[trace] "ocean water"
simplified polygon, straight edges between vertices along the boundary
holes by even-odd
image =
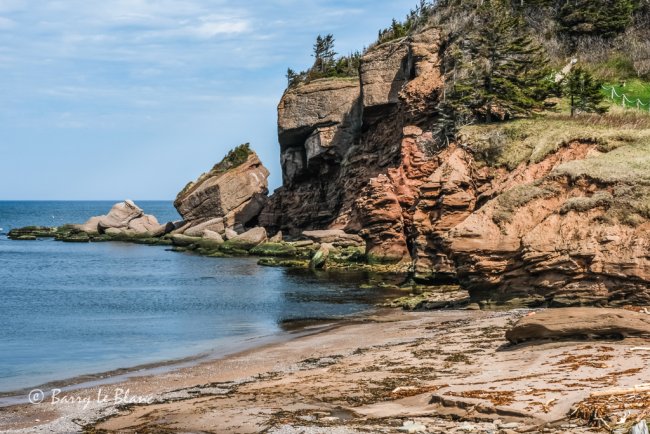
[[[164,247],[111,243],[64,243],[51,240],[27,241],[11,241],[3,233],[0,238],[0,393],[28,388],[53,381],[186,357],[202,353],[225,353],[255,339],[283,334],[286,321],[308,318],[338,318],[367,310],[385,294],[358,287],[364,275],[316,273],[258,266],[254,258],[217,259],[172,252]],[[85,221],[89,216],[105,214],[114,202],[0,202],[0,234],[13,228],[36,224],[52,226]],[[170,202],[139,202],[146,213],[155,214],[161,222],[179,219]]]

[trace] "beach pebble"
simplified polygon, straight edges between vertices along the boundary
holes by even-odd
[[[409,433],[413,433],[426,432],[427,427],[424,425],[420,423],[413,421],[407,421],[405,422],[404,422],[402,427],[398,428],[398,431],[403,432]]]

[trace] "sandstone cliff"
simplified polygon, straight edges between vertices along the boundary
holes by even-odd
[[[235,148],[219,163],[208,172],[203,174],[195,181],[188,184],[177,196],[174,205],[184,220],[175,233],[201,237],[206,230],[224,235],[227,229],[235,229],[241,233],[245,227],[256,226],[258,216],[266,202],[268,191],[267,179],[270,174],[247,144]]]
[[[414,36],[373,47],[362,57],[359,79],[322,79],[288,89],[278,107],[278,122],[284,185],[272,196],[260,216],[260,225],[295,236],[308,229],[340,229],[361,235],[366,242],[368,261],[394,263],[417,278],[426,281],[457,280],[470,290],[472,297],[486,302],[519,299],[526,304],[650,303],[650,130],[646,124],[624,125],[595,125],[592,119],[569,120],[560,116],[462,129],[456,141],[444,146],[435,140],[436,107],[443,95],[446,78],[440,65],[446,49],[440,32],[433,27],[420,30]]]

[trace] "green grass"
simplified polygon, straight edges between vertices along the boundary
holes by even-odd
[[[579,116],[572,118],[567,115],[550,115],[496,124],[485,124],[463,127],[460,132],[461,142],[469,144],[475,152],[475,158],[485,164],[495,167],[504,167],[512,170],[522,163],[536,163],[542,161],[545,157],[572,142],[577,141],[596,144],[601,151],[608,151],[624,146],[650,142],[650,117],[638,115],[634,112],[627,113],[622,111],[602,116]]]
[[[194,188],[207,178],[211,176],[219,175],[239,166],[246,162],[248,158],[253,152],[250,147],[250,143],[245,143],[233,149],[218,163],[207,173],[203,173],[195,182],[193,181],[189,182],[177,195],[177,200],[192,192]]]
[[[231,169],[239,166],[244,163],[253,152],[250,148],[250,143],[245,143],[231,150],[222,160],[222,161],[215,165],[210,172],[212,175],[217,174],[224,173]]]
[[[641,110],[646,111],[650,114],[648,104],[650,104],[650,82],[645,81],[638,79],[631,79],[617,82],[606,83],[605,85],[608,89],[613,87],[618,95],[622,95],[625,94],[629,100],[633,101],[633,104],[626,103],[627,108],[636,107],[636,100],[638,99],[647,106],[641,106]],[[622,97],[616,97],[612,100],[612,94],[610,90],[603,89],[603,93],[607,96],[607,98],[613,105],[622,106]]]
[[[560,164],[546,177],[529,184],[520,185],[502,194],[497,198],[493,219],[500,227],[509,222],[515,213],[530,202],[555,196],[560,191],[554,191],[555,180],[569,178],[572,185],[577,185],[580,180],[587,180],[598,188],[593,193],[585,192],[584,196],[573,197],[566,200],[559,211],[562,215],[571,212],[585,213],[597,208],[603,210],[594,217],[605,223],[619,222],[631,226],[636,226],[650,220],[650,116],[635,111],[617,108],[604,115],[582,115],[572,118],[566,115],[549,115],[497,124],[467,126],[461,130],[461,142],[472,148],[476,159],[489,166],[513,169],[523,163],[530,164],[537,163],[562,147],[576,141],[595,144],[595,151],[585,158]]]
[[[623,183],[650,186],[650,140],[646,139],[645,143],[635,143],[621,147],[610,152],[580,160],[571,161],[558,167],[554,172],[561,175],[568,175],[574,180],[585,176],[605,184]]]

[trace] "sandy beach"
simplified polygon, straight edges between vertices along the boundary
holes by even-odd
[[[336,325],[316,333],[238,353],[230,356],[152,376],[135,377],[123,382],[58,394],[56,402],[48,396],[38,405],[25,404],[0,409],[0,431],[12,433],[70,432],[155,433],[161,432],[242,433],[282,433],[429,432],[444,433],[467,432],[601,432],[578,419],[569,419],[569,414],[593,392],[636,386],[650,376],[650,351],[631,350],[641,344],[632,340],[545,343],[511,346],[503,334],[519,318],[531,312],[526,310],[495,312],[460,310],[413,312],[390,310]]]

